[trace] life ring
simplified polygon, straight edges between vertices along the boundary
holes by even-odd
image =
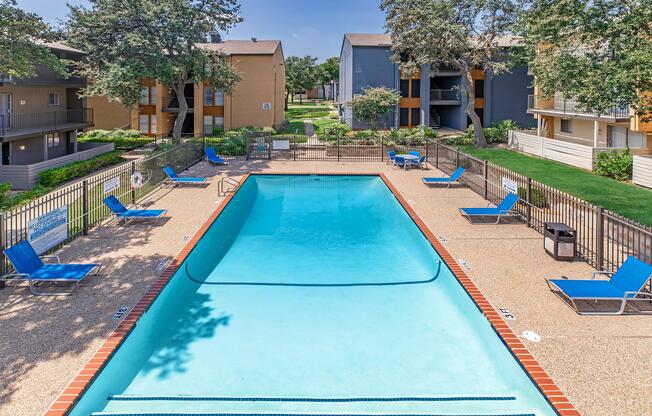
[[[138,171],[136,171],[131,175],[130,180],[131,187],[136,189],[141,187],[145,184],[144,178],[142,173]]]

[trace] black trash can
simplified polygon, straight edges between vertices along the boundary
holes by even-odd
[[[545,223],[544,238],[544,248],[547,253],[558,261],[573,261],[576,256],[576,230],[563,223],[551,222]]]

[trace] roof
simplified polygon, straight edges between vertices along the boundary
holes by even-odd
[[[196,45],[200,48],[220,52],[227,55],[270,55],[274,54],[281,44],[280,40],[227,40],[220,43],[200,43]]]
[[[71,47],[62,43],[58,42],[50,42],[36,41],[37,44],[40,44],[48,47],[52,49],[60,50],[61,51],[81,54],[85,54],[86,53],[82,51]]]
[[[348,39],[349,43],[353,46],[376,46],[389,47],[392,43],[390,34],[368,34],[349,33],[345,34],[345,39]]]

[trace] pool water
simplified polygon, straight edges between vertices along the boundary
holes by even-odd
[[[555,414],[434,250],[380,178],[375,176],[297,176],[251,175],[203,237],[169,283],[74,409],[71,415],[218,414],[314,414],[549,415]]]

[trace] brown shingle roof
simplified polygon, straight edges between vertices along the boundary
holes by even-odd
[[[207,50],[217,51],[227,55],[270,55],[275,53],[281,42],[278,40],[256,40],[255,42],[251,40],[227,40],[220,43],[200,43],[196,45]]]
[[[390,34],[369,34],[347,33],[345,36],[353,46],[391,46],[391,38]]]

